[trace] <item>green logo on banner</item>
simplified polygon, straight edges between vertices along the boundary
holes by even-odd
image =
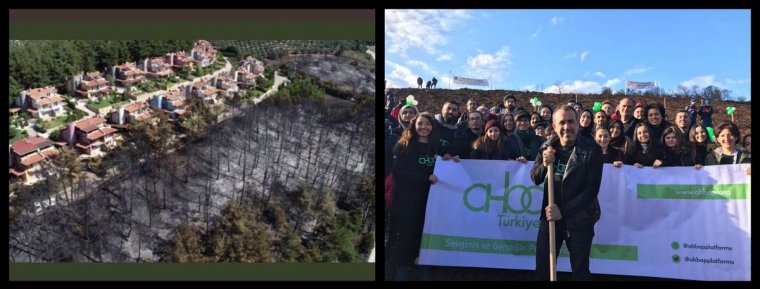
[[[466,208],[474,212],[489,212],[490,205],[491,201],[500,201],[502,204],[501,213],[507,213],[520,214],[525,213],[533,215],[539,215],[541,198],[543,193],[543,187],[535,185],[531,186],[515,185],[510,188],[509,172],[505,172],[504,185],[504,195],[500,196],[492,196],[492,184],[477,183],[473,184],[466,189],[463,194],[463,200]],[[485,192],[485,200],[483,204],[473,204],[469,199],[470,194],[481,190]],[[536,210],[531,210],[534,200],[539,203]],[[519,193],[519,202],[513,196]],[[514,198],[513,204],[509,201]]]
[[[678,254],[674,254],[672,257],[672,261],[677,264],[680,263],[680,256]]]
[[[671,246],[674,250],[678,250],[679,248],[679,242],[675,241],[674,240],[671,244]]]

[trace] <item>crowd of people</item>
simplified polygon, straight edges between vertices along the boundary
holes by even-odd
[[[397,280],[407,280],[412,272],[418,273],[420,279],[428,278],[425,267],[416,266],[416,258],[419,251],[429,188],[439,180],[433,173],[436,156],[441,156],[443,160],[473,159],[531,161],[541,162],[546,156],[540,155],[547,145],[565,137],[559,135],[558,123],[552,123],[555,116],[573,115],[578,126],[577,139],[579,144],[595,143],[597,148],[587,148],[591,154],[601,154],[600,159],[616,168],[626,165],[657,168],[662,167],[687,166],[699,171],[703,166],[751,163],[751,134],[741,135],[738,125],[728,121],[719,122],[713,129],[712,110],[708,99],[702,107],[696,107],[695,101],[677,113],[672,123],[663,105],[657,102],[645,103],[636,102],[630,97],[624,97],[618,102],[604,101],[601,106],[590,109],[572,101],[560,107],[543,105],[527,108],[516,107],[515,96],[505,95],[500,104],[491,108],[473,98],[462,104],[451,100],[445,101],[439,114],[418,111],[417,107],[403,98],[387,95],[385,111],[385,175],[393,178],[392,196],[386,195],[387,226],[388,234],[387,254],[391,254],[392,265],[388,268],[393,271]],[[573,110],[573,114],[554,114],[558,110]],[[752,173],[748,167],[746,174]]]

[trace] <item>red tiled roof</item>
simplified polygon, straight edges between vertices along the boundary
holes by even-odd
[[[200,93],[205,96],[207,96],[212,95],[218,92],[219,90],[215,88],[209,88],[205,90],[200,91],[202,92]]]
[[[176,99],[180,98],[184,98],[184,96],[182,92],[178,90],[172,90],[165,95],[165,98],[170,101],[176,100]]]
[[[54,149],[50,149],[52,150],[44,150],[41,154],[36,152],[30,155],[23,158],[21,162],[21,164],[28,167],[46,158],[47,157],[49,157],[58,153],[58,151]]]
[[[40,137],[32,137],[20,140],[19,140],[11,144],[12,151],[21,156],[25,155],[31,152],[35,151],[39,148],[40,149],[48,147],[53,145],[53,142],[46,138]]]
[[[146,112],[139,114],[134,117],[135,120],[137,121],[141,121],[149,118],[153,116],[152,115],[150,112]]]
[[[147,107],[147,103],[143,102],[135,102],[135,103],[128,105],[125,107],[125,111],[129,113],[131,113],[139,110],[143,108]]]
[[[44,105],[54,103],[61,102],[65,100],[64,98],[58,95],[56,95],[51,97],[47,97],[40,99],[36,100],[37,104],[40,105]]]
[[[33,99],[36,100],[44,96],[46,96],[50,93],[54,94],[58,94],[56,88],[52,86],[48,86],[48,87],[32,89],[25,91],[26,94]]]
[[[176,107],[182,106],[184,104],[184,100],[177,100],[172,102],[172,105]]]
[[[95,140],[108,135],[112,134],[118,130],[110,127],[105,127],[92,132],[87,135],[87,137],[90,141]]]
[[[98,116],[83,120],[75,124],[75,127],[87,133],[97,129],[100,124],[105,123],[105,119],[102,117]]]

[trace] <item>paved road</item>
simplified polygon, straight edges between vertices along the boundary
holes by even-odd
[[[280,85],[284,82],[288,80],[287,78],[279,75],[277,70],[276,72],[275,70],[274,77],[274,83],[272,87],[266,92],[258,97],[254,99],[254,104],[258,104],[259,103],[268,97],[273,93],[277,92]]]
[[[87,100],[83,100],[85,101],[76,101],[76,103],[75,107],[80,110],[84,111],[87,115],[89,117],[95,116],[93,115],[97,114],[87,108],[86,106]]]

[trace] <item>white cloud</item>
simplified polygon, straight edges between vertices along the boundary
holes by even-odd
[[[426,72],[434,76],[438,74],[438,72],[430,67],[429,65],[424,62],[416,60],[409,60],[405,63],[408,64],[406,65],[419,67],[422,69]]]
[[[585,61],[585,60],[589,54],[591,52],[589,51],[586,51],[582,52],[580,57],[581,59],[581,61]]]
[[[486,78],[490,76],[497,82],[503,79],[507,74],[506,68],[512,64],[511,59],[510,50],[508,46],[503,46],[494,53],[493,54],[487,53],[481,53],[472,57],[468,57],[466,69],[468,74],[468,76],[476,78]]]
[[[538,37],[539,36],[542,29],[542,27],[539,27],[538,30],[531,35],[531,39],[534,39]]]
[[[600,71],[598,71],[593,75],[595,75],[601,78],[606,78],[606,75]]]
[[[603,86],[596,82],[590,81],[586,81],[576,80],[569,83],[561,83],[559,86],[555,84],[543,90],[544,93],[560,93],[560,89],[562,93],[570,93],[574,92],[583,93],[601,93]]]
[[[642,67],[638,66],[627,70],[625,73],[627,75],[639,74],[643,73],[652,69],[652,67]]]
[[[436,59],[436,61],[446,61],[451,60],[452,56],[451,54],[440,54]]]
[[[567,54],[563,57],[566,58],[575,58],[579,55],[578,54],[577,52],[572,52]]]
[[[556,26],[558,24],[562,22],[563,22],[564,18],[562,17],[552,17],[554,18],[550,18],[552,19],[550,20],[552,24]]]
[[[729,84],[740,84],[738,85],[745,84],[750,84],[751,82],[751,78],[747,78],[745,79],[740,79],[736,80],[730,79],[726,79],[726,82]]]
[[[390,73],[386,75],[386,79],[397,87],[418,87],[416,82],[418,75],[414,74],[409,68],[393,62],[386,60],[385,62],[393,68]]]
[[[418,48],[432,55],[440,53],[440,48],[448,42],[446,34],[459,24],[473,17],[468,12],[463,10],[385,10],[385,35],[388,42],[388,51],[391,53],[398,53],[405,57],[407,49]]]
[[[617,78],[609,80],[603,85],[606,87],[611,87],[617,84],[621,83],[621,80]]]
[[[723,85],[720,83],[715,81],[715,76],[713,75],[705,75],[703,76],[697,76],[683,82],[679,84],[689,88],[690,88],[695,85],[701,88],[705,88],[712,85],[718,87],[723,88]]]
[[[449,86],[451,83],[451,78],[447,76],[443,76],[445,77],[441,77],[439,81],[438,80],[437,88],[449,88]]]

